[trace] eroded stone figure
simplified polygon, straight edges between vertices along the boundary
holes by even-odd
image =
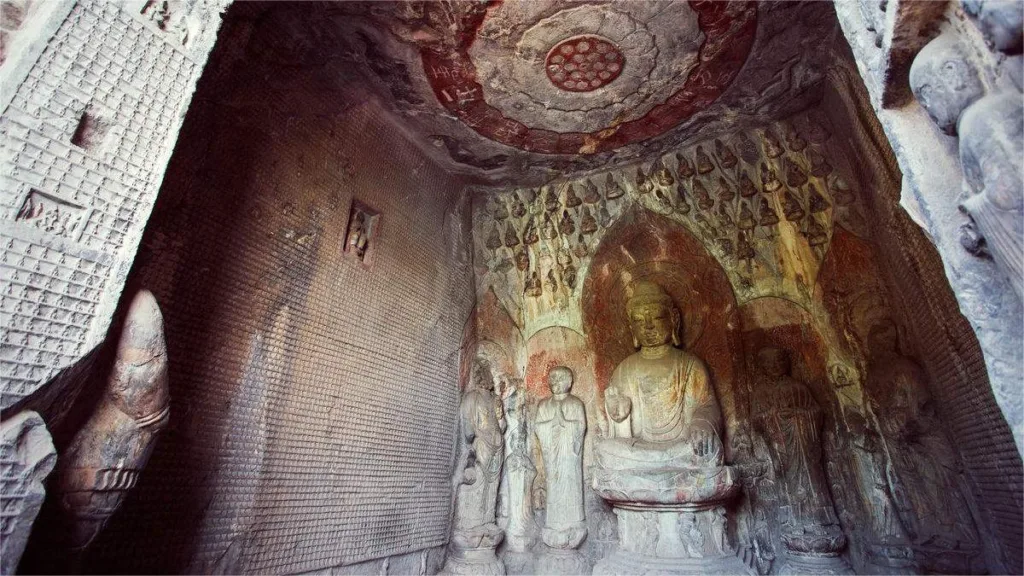
[[[835,513],[824,471],[821,435],[823,413],[807,386],[791,376],[791,361],[787,351],[773,347],[765,347],[758,352],[757,359],[761,374],[754,405],[755,423],[766,440],[778,483],[782,492],[781,525],[782,542],[786,549],[787,559],[780,573],[791,574],[853,574],[852,569],[840,556],[847,543]]]
[[[551,369],[547,376],[552,396],[543,400],[538,407],[535,428],[540,446],[546,474],[546,492],[547,500],[545,526],[542,534],[545,544],[553,548],[576,548],[586,535],[583,495],[583,443],[587,425],[584,403],[570,392],[574,377],[570,368],[559,366]]]
[[[547,379],[552,395],[539,404],[535,418],[535,429],[545,469],[546,514],[542,537],[546,548],[537,559],[537,572],[543,574],[583,574],[588,572],[585,558],[575,550],[587,535],[583,495],[583,447],[587,424],[585,406],[581,400],[570,393],[574,377],[569,367],[557,366],[549,371]]]
[[[605,391],[605,405],[609,420],[609,436],[596,440],[595,449],[594,489],[612,505],[618,518],[619,544],[615,551],[595,566],[594,574],[640,573],[654,570],[663,573],[738,573],[746,570],[729,545],[725,532],[724,503],[738,490],[738,478],[732,467],[723,466],[722,414],[704,361],[680,348],[681,315],[666,290],[653,282],[635,282],[626,304],[633,341],[639,350],[618,364]]]
[[[514,552],[524,552],[530,549],[535,541],[537,530],[533,515],[531,490],[537,471],[531,459],[528,441],[527,397],[525,387],[520,379],[509,378],[504,381],[503,401],[507,426],[505,432],[505,453],[504,473],[502,477],[503,506],[502,515],[504,523],[506,548]]]
[[[58,460],[55,487],[56,496],[63,512],[61,540],[74,557],[92,543],[136,483],[153,450],[157,437],[169,420],[170,412],[166,348],[164,339],[162,316],[155,299],[149,291],[143,290],[132,301],[118,342],[114,366],[108,378],[106,390],[96,409]]]
[[[870,360],[867,389],[872,409],[878,419],[888,458],[886,478],[900,520],[911,541],[917,563],[925,570],[944,572],[970,572],[976,569],[974,563],[980,551],[979,537],[966,501],[960,488],[957,457],[934,414],[924,372],[917,363],[899,352],[897,328],[888,320],[874,327],[869,334]]]
[[[477,360],[468,390],[464,393],[460,407],[460,454],[456,474],[456,505],[451,546],[443,574],[505,574],[505,567],[493,552],[504,536],[496,522],[497,496],[503,463],[504,445],[503,433],[506,425],[501,401],[493,391],[494,383],[489,363]]]
[[[888,574],[912,574],[920,571],[914,561],[909,539],[900,521],[886,478],[886,466],[881,438],[862,415],[850,411],[846,418],[850,432],[850,439],[855,486],[868,508],[866,512],[870,521],[866,526],[870,541],[867,545],[866,561],[875,572]],[[855,487],[842,487],[848,491]],[[837,477],[833,482],[843,480]],[[851,518],[851,523],[857,519]]]
[[[368,243],[366,231],[365,215],[360,211],[355,211],[352,216],[348,242],[349,250],[356,254],[361,261],[364,258]]]
[[[0,519],[0,574],[15,574],[22,555],[46,495],[45,482],[55,465],[57,457],[50,435],[42,418],[35,412],[25,410],[3,420],[0,424],[0,470],[3,474],[3,490],[0,494],[0,509],[3,513]]]

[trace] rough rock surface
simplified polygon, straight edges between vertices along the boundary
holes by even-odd
[[[14,574],[31,532],[33,524],[45,497],[44,481],[54,468],[57,456],[49,433],[41,417],[36,412],[24,411],[0,423],[0,507],[0,575]]]

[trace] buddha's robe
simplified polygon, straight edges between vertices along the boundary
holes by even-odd
[[[722,463],[721,449],[710,457],[697,456],[690,441],[692,431],[698,427],[709,431],[721,440],[722,416],[706,366],[699,358],[683,350],[670,348],[662,357],[648,358],[638,351],[621,362],[613,373],[606,396],[617,394],[630,399],[631,407],[627,420],[617,423],[612,420],[613,437],[601,442],[597,456],[602,465],[610,469],[646,468],[670,466],[698,466]]]
[[[546,527],[554,529],[561,529],[583,523],[585,516],[583,494],[583,472],[582,451],[586,426],[585,406],[580,399],[572,395],[556,396],[541,401],[536,418],[536,431],[539,441],[546,473],[547,490]]]

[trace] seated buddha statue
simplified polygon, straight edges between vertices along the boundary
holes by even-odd
[[[725,573],[746,573],[746,569],[738,559],[726,535],[726,501],[739,490],[739,478],[733,467],[723,465],[723,418],[704,361],[680,348],[681,315],[668,294],[657,283],[635,282],[627,301],[627,314],[636,351],[618,364],[605,391],[605,408],[610,421],[607,434],[594,443],[593,486],[597,494],[611,505],[618,519],[619,539],[614,550],[594,566],[595,575],[650,573],[668,574]]]
[[[700,358],[680,348],[681,317],[671,298],[659,285],[649,282],[636,282],[627,303],[627,312],[634,344],[639,350],[622,361],[615,369],[605,393],[606,410],[610,421],[609,437],[601,440],[596,447],[596,458],[602,467],[609,470],[631,470],[676,467],[690,468],[721,465],[723,456],[721,436],[722,416],[706,366]]]

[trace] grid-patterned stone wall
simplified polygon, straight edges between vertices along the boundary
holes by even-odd
[[[899,203],[899,172],[895,158],[870,107],[863,86],[857,86],[848,70],[830,73],[834,85],[826,92],[822,106],[832,114],[859,153],[862,174],[869,175],[862,184],[873,192],[865,195],[873,200],[879,257],[885,264],[890,293],[898,300],[892,308],[903,312],[903,324],[911,329],[912,345],[930,376],[931,392],[963,464],[963,477],[973,498],[986,545],[991,572],[1021,573],[1024,568],[1024,468],[1011,430],[990,386],[983,352],[968,320],[961,313],[935,246]]]
[[[77,361],[104,337],[161,181],[173,143],[219,25],[220,0],[198,0],[172,14],[153,2],[107,2],[99,0],[36,2],[5,2],[4,17],[17,23],[4,29],[4,51],[9,54],[0,67],[4,95],[0,97],[0,376],[0,408],[6,408],[38,388],[60,370]]]
[[[266,38],[246,39],[248,24],[228,19],[222,39],[197,92],[128,285],[152,288],[164,312],[170,369],[172,418],[133,494],[105,532],[90,563],[92,569],[109,572],[296,573],[443,546],[448,538],[462,332],[474,300],[468,250],[468,210],[463,209],[462,187],[407,141],[375,104],[317,92],[316,83],[300,70],[270,75],[245,53]],[[364,259],[347,248],[352,208],[374,215]]]

